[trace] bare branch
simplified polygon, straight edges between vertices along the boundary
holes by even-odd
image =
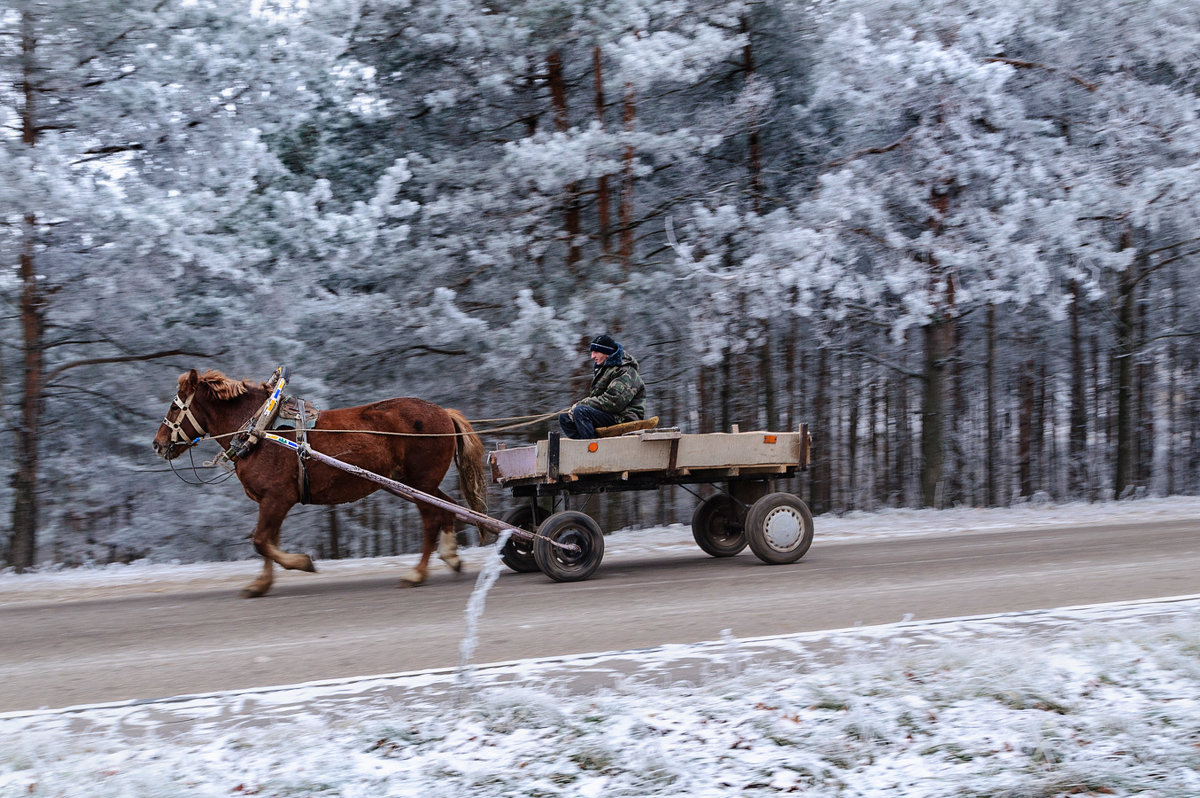
[[[46,376],[44,383],[48,384],[61,373],[74,368],[90,365],[109,363],[146,361],[175,356],[183,356],[203,358],[216,358],[225,352],[212,353],[193,352],[185,350],[169,350],[143,355],[130,355],[76,360],[62,365],[50,371]]]
[[[1056,73],[1066,73],[1070,80],[1084,87],[1089,91],[1094,92],[1098,90],[1099,86],[1073,73],[1068,72],[1058,67],[1031,61],[1001,57],[989,57],[984,60],[990,63],[1003,63],[1021,69],[1039,69]]]
[[[845,157],[826,164],[820,168],[825,169],[840,167],[852,161],[868,155],[887,153],[904,145],[913,135],[917,128],[912,128],[893,143],[879,147],[873,147],[858,151]]]

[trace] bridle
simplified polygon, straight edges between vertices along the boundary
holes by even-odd
[[[168,428],[171,432],[168,444],[170,448],[177,446],[191,446],[203,439],[208,434],[189,408],[196,395],[194,391],[185,399],[181,399],[177,393],[164,418],[162,424]],[[195,434],[190,436],[185,433],[182,424],[185,420],[193,427]],[[179,417],[173,421],[170,417],[174,409],[180,409]]]
[[[185,400],[176,395],[162,422],[171,432],[166,451],[169,456],[178,446],[187,449],[192,459],[190,467],[195,479],[189,479],[183,472],[189,467],[185,466],[182,471],[178,466],[175,459],[171,457],[167,458],[171,471],[186,484],[196,486],[219,484],[233,476],[233,471],[229,470],[210,479],[201,476],[197,470],[197,464],[194,459],[193,445],[210,436],[192,412],[190,406],[196,395],[194,391]],[[188,435],[182,426],[185,421],[193,428],[195,435]],[[170,415],[178,409],[177,418],[173,420]],[[206,467],[213,463],[203,463]]]

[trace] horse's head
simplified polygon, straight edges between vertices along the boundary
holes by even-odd
[[[200,376],[194,368],[179,377],[177,392],[160,425],[153,441],[153,448],[160,457],[171,460],[206,436],[207,432],[203,425],[193,412],[192,405],[196,398],[200,383]]]
[[[194,368],[179,377],[177,392],[153,440],[153,448],[157,454],[167,460],[171,460],[212,433],[224,433],[229,430],[208,430],[207,426],[221,421],[219,409],[214,400],[227,400],[247,393],[248,387],[244,381],[230,379],[220,372],[210,370],[201,375]]]

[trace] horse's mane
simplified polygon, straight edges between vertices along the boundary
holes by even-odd
[[[244,379],[236,380],[228,377],[220,371],[209,369],[199,376],[197,386],[207,386],[218,400],[227,400],[245,394],[249,389],[264,388],[265,384]],[[184,381],[189,375],[185,374],[180,377],[180,386]]]

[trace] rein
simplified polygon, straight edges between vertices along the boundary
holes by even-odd
[[[189,480],[185,475],[186,469],[177,468],[174,459],[168,461],[172,473],[176,476],[185,484],[196,487],[218,484],[222,483],[234,475],[234,471],[228,470],[210,479],[205,479],[199,472],[199,467],[211,467],[210,463],[203,463],[198,466],[195,461],[194,449],[189,448],[190,469],[196,481]]]
[[[235,431],[217,434],[209,434],[191,411],[191,404],[196,395],[195,390],[185,398],[176,395],[162,422],[170,431],[169,446],[186,446],[191,460],[191,469],[198,481],[189,481],[175,466],[173,459],[169,460],[172,472],[188,485],[207,485],[222,482],[234,474],[233,462],[248,453],[263,435],[279,410],[283,391],[289,377],[289,370],[281,365],[267,384],[268,396],[262,407]],[[317,433],[374,435],[397,437],[447,437],[456,438],[501,432],[531,426],[558,416],[567,409],[542,414],[496,418],[476,419],[468,423],[480,423],[514,421],[518,422],[488,429],[449,433],[413,433],[347,429],[308,429],[304,427],[303,410],[297,428],[297,441],[302,442],[306,434]],[[225,438],[231,439],[227,449],[211,460],[201,464],[205,467],[224,466],[226,473],[208,481],[198,473],[193,452],[195,445],[206,440],[220,441]],[[185,419],[193,428],[195,436],[191,437],[183,430]],[[177,420],[170,419],[172,408],[180,411]],[[302,463],[301,468],[302,494],[306,488]]]
[[[532,419],[526,422],[485,429],[476,429],[473,433],[469,432],[455,433],[411,433],[370,430],[313,428],[306,430],[307,434],[318,433],[349,434],[357,434],[400,437],[464,437],[474,434],[481,435],[511,430],[534,425],[542,421],[554,418],[567,410],[563,409],[548,413],[535,416],[525,416],[509,417],[513,419]],[[191,443],[198,443],[207,440],[216,440],[236,435],[244,431],[244,428],[237,431],[211,435],[206,434],[196,439]],[[497,419],[479,419],[478,422],[511,420],[506,418]]]

